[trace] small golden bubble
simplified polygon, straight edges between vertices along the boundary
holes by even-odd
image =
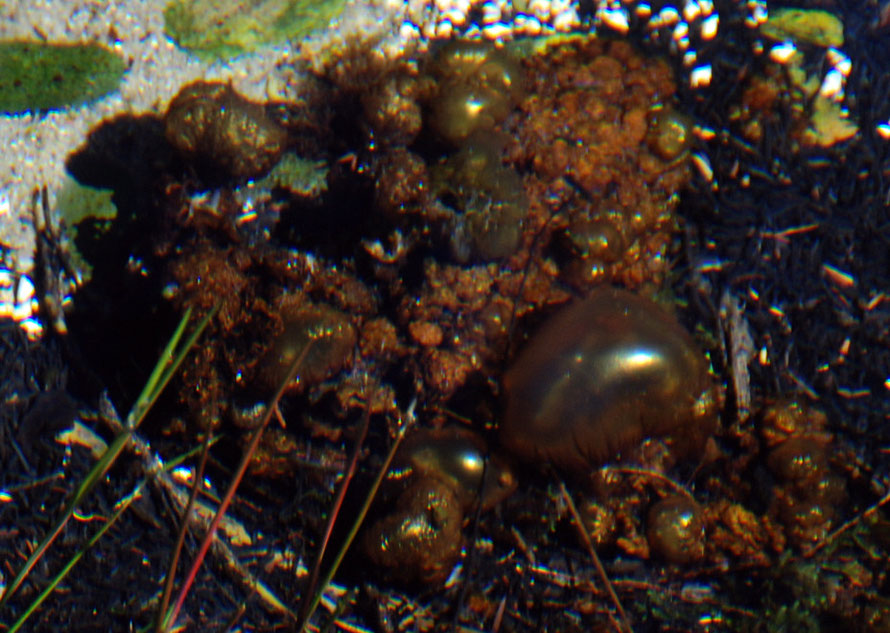
[[[404,583],[420,582],[434,584],[442,582],[459,557],[462,540],[462,528],[466,514],[476,508],[488,509],[500,502],[515,490],[517,483],[514,473],[506,462],[497,456],[489,456],[485,443],[475,432],[459,427],[449,427],[440,429],[419,429],[406,438],[393,461],[381,491],[383,499],[378,505],[386,514],[366,531],[362,541],[363,552],[372,562],[382,567],[386,576]],[[391,501],[396,498],[394,510]]]
[[[612,222],[602,219],[591,220],[583,219],[572,223],[567,230],[567,234],[579,256],[585,258],[592,257],[607,263],[615,262],[621,257],[625,249],[624,239],[620,231]]]
[[[824,412],[812,406],[797,400],[780,400],[769,405],[762,414],[761,427],[761,433],[768,447],[773,447],[794,436],[801,436],[805,435],[829,441],[831,437],[825,431],[827,424],[827,418]]]
[[[440,80],[437,94],[430,104],[429,125],[443,140],[457,146],[476,133],[489,131],[506,117],[522,93],[520,65],[507,52],[494,48],[491,44],[478,42],[450,42],[442,47],[434,58],[429,72]]]
[[[804,482],[815,482],[827,469],[827,459],[825,446],[811,438],[805,437],[794,437],[785,441],[770,452],[768,459],[768,464],[772,471],[782,480],[789,483]]]
[[[647,538],[651,549],[668,562],[678,564],[692,563],[704,557],[704,544],[705,534],[701,508],[696,502],[684,496],[672,496],[661,500],[649,510],[647,525]]]
[[[300,355],[311,340],[312,344],[305,357],[290,388],[298,389],[307,384],[317,383],[333,375],[349,364],[357,339],[357,333],[347,314],[328,305],[307,303],[295,308],[289,308],[282,314],[284,329],[276,338],[260,362],[259,377],[262,385],[272,389],[285,378],[292,364]]]
[[[399,496],[394,511],[372,525],[363,538],[362,544],[365,555],[387,575],[394,580],[408,584],[419,582],[427,584],[435,584],[443,582],[458,559],[461,552],[463,512],[457,494],[446,484],[433,478],[421,478]]]
[[[389,481],[434,478],[444,483],[455,492],[464,510],[469,511],[481,502],[484,509],[493,507],[511,493],[516,488],[516,479],[510,467],[499,457],[489,458],[485,442],[473,432],[459,427],[449,427],[441,429],[422,429],[415,432],[405,440],[394,461],[393,468],[388,476]]]
[[[690,118],[669,107],[654,110],[650,117],[650,125],[648,135],[648,144],[653,153],[666,161],[674,161],[690,148],[692,140],[692,122]]]

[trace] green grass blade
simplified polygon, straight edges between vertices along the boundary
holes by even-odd
[[[83,555],[91,549],[139,496],[146,484],[146,480],[142,480],[134,489],[132,493],[117,503],[118,508],[112,516],[106,523],[68,562],[51,582],[34,601],[10,629],[8,633],[16,633],[33,613],[52,592],[77,563]],[[164,470],[169,472],[203,449],[203,445],[194,448],[187,452],[168,461],[164,465]],[[218,438],[214,438],[207,443],[208,448],[216,443]]]
[[[219,302],[204,316],[197,326],[174,355],[174,351],[185,330],[186,325],[191,314],[191,307],[187,310],[173,336],[164,351],[149,380],[127,419],[127,425],[137,428],[163,391],[211,320],[220,308]]]
[[[152,396],[157,393],[157,387],[162,375],[172,359],[175,350],[183,334],[191,315],[191,308],[188,308],[179,323],[160,356],[154,368],[130,412],[126,426],[135,428],[138,424],[131,420],[139,413],[148,409],[148,403],[152,400]]]
[[[178,351],[179,343],[184,333],[191,315],[191,309],[187,310],[167,344],[140,395],[127,418],[127,430],[118,434],[78,487],[74,496],[53,529],[29,557],[25,564],[10,584],[0,600],[1,610],[26,579],[30,572],[65,527],[77,508],[96,485],[106,474],[125,447],[131,436],[132,431],[137,428],[211,319],[218,309],[217,305],[202,320]]]
[[[384,478],[388,472],[393,459],[411,423],[412,417],[403,425],[387,455],[385,460],[348,533],[333,562],[318,587],[306,609],[304,617],[298,624],[298,631],[306,631],[312,616],[321,600],[326,589],[331,582],[354,539],[362,525],[368,511]]]
[[[85,553],[89,551],[120,517],[123,513],[140,494],[145,485],[146,481],[142,480],[130,495],[124,498],[115,512],[109,519],[68,562],[11,627],[8,633],[16,633],[54,590],[70,571],[79,561]]]

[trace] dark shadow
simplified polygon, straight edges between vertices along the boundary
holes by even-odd
[[[77,293],[73,309],[66,318],[70,331],[72,362],[80,362],[97,374],[120,411],[126,411],[135,400],[157,359],[159,352],[175,326],[176,316],[161,294],[165,278],[165,265],[156,254],[154,245],[164,229],[164,187],[183,167],[164,137],[162,120],[150,115],[130,116],[125,115],[103,122],[89,134],[86,144],[67,159],[66,168],[81,184],[112,189],[118,217],[111,223],[93,219],[84,220],[77,227],[75,247],[92,269],[92,277]],[[71,389],[88,399],[95,399],[96,380],[80,381],[74,375]]]
[[[89,134],[85,145],[67,159],[66,168],[73,177],[85,185],[114,189],[116,193],[150,189],[160,176],[166,173],[176,173],[182,166],[164,135],[163,122],[159,117],[152,115],[122,115],[103,122]]]

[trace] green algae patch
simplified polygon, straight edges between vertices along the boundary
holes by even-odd
[[[807,74],[803,67],[805,57],[798,51],[787,65],[788,75],[794,87],[802,93],[802,102],[808,104],[807,109],[809,117],[808,125],[802,136],[804,146],[826,148],[854,137],[859,131],[858,124],[842,104],[820,93],[821,80],[818,75]],[[803,108],[802,103],[798,108]]]
[[[117,217],[117,208],[112,200],[112,189],[96,188],[81,184],[68,175],[56,198],[55,210],[63,232],[63,238],[69,250],[72,265],[78,278],[78,284],[88,282],[92,277],[93,267],[77,248],[76,240],[84,234],[94,240],[96,235],[104,235],[110,230],[111,224]]]
[[[202,58],[209,59],[223,59],[254,51],[264,45],[282,43],[290,39],[299,39],[318,29],[326,26],[339,15],[346,0],[174,0],[167,5],[164,13],[166,33],[182,48]]]
[[[31,111],[52,110],[89,103],[117,89],[127,68],[127,62],[107,48],[97,43],[75,44],[58,44],[17,40],[11,41],[0,41],[0,112],[7,114],[17,114]]]
[[[844,40],[843,22],[833,14],[823,10],[813,9],[781,8],[770,10],[768,20],[761,28],[761,32],[764,36],[777,40],[791,40],[797,43],[802,42],[819,46],[840,48],[843,44]]]
[[[64,184],[58,192],[55,206],[57,214],[67,227],[76,229],[77,225],[86,219],[91,219],[103,221],[111,221],[117,217],[117,209],[112,200],[113,191],[109,189],[92,187],[81,184],[70,176],[65,178]]]
[[[255,183],[255,187],[268,189],[277,188],[285,188],[299,195],[315,197],[327,190],[327,177],[329,169],[326,162],[303,158],[288,152],[265,177]]]

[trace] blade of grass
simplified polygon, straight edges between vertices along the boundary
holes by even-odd
[[[171,352],[177,346],[171,345],[173,338],[165,349],[147,384],[127,418],[127,427],[137,428],[152,407],[211,320],[220,309],[221,304],[217,303],[201,320],[179,349],[174,357]],[[191,313],[191,308],[188,308],[174,335],[177,341],[182,335]]]
[[[131,494],[126,497],[118,504],[118,508],[108,520],[84,545],[67,563],[11,627],[8,633],[17,633],[33,613],[54,590],[83,556],[87,552],[88,552],[139,496],[146,483],[144,478],[136,487]]]
[[[366,401],[359,433],[338,491],[330,511],[324,535],[319,546],[315,562],[302,602],[298,623],[306,622],[306,612],[310,604],[309,596],[315,592],[322,565],[325,552],[335,525],[347,491],[355,473],[360,455],[370,424],[370,407]]]
[[[218,309],[217,305],[201,321],[178,353],[174,355],[191,315],[191,309],[187,310],[167,344],[146,385],[127,419],[127,427],[123,432],[119,433],[81,483],[52,530],[30,556],[0,599],[0,611],[4,607],[23,583],[34,567],[65,527],[79,505],[105,475],[114,463],[127,444],[133,431],[143,419],[202,332]]]
[[[134,427],[139,424],[131,422],[137,418],[137,413],[147,408],[147,403],[151,401],[153,394],[158,392],[157,387],[161,380],[164,373],[172,362],[174,353],[183,335],[188,322],[191,316],[191,308],[188,308],[179,323],[160,356],[144,386],[142,391],[131,409],[127,419],[127,427]]]
[[[313,595],[311,601],[301,612],[305,611],[305,615],[298,623],[297,631],[302,632],[308,628],[310,620],[322,598],[326,589],[331,582],[360,528],[382,482],[407,431],[414,421],[413,404],[409,409],[407,422],[401,425],[394,442],[389,451],[383,464],[380,469],[364,502],[356,516],[355,520],[329,569]]]
[[[157,633],[162,633],[164,622],[163,616],[167,610],[172,592],[179,560],[184,543],[193,509],[201,483],[209,453],[209,449],[212,433],[207,432],[202,443],[203,448],[199,464],[194,475],[193,485],[190,491],[188,502],[182,516],[180,527],[169,568],[160,605],[158,610],[156,629]]]
[[[627,615],[594,547],[591,539],[578,510],[562,479],[557,477],[561,494],[569,509],[577,531],[595,566],[596,570],[602,581],[609,597],[615,607],[619,617],[618,627],[621,633],[632,633],[633,630]]]
[[[204,538],[180,590],[173,608],[167,614],[163,621],[162,631],[168,631],[171,625],[174,624],[211,544],[221,521],[231,503],[250,462],[257,448],[264,431],[275,411],[280,400],[288,386],[294,379],[306,356],[312,347],[315,339],[310,339],[299,355],[292,363],[285,377],[279,385],[272,399],[268,404],[262,419],[255,431],[232,478],[231,482],[206,533]]]
[[[67,563],[57,575],[14,624],[7,633],[14,633],[20,629],[27,620],[73,568],[83,555],[91,549],[130,506],[134,500],[138,499],[150,476],[140,481],[129,495],[120,500],[116,504],[118,508],[103,526]],[[199,449],[192,450],[169,461],[162,468],[166,471],[171,471],[195,453]]]

